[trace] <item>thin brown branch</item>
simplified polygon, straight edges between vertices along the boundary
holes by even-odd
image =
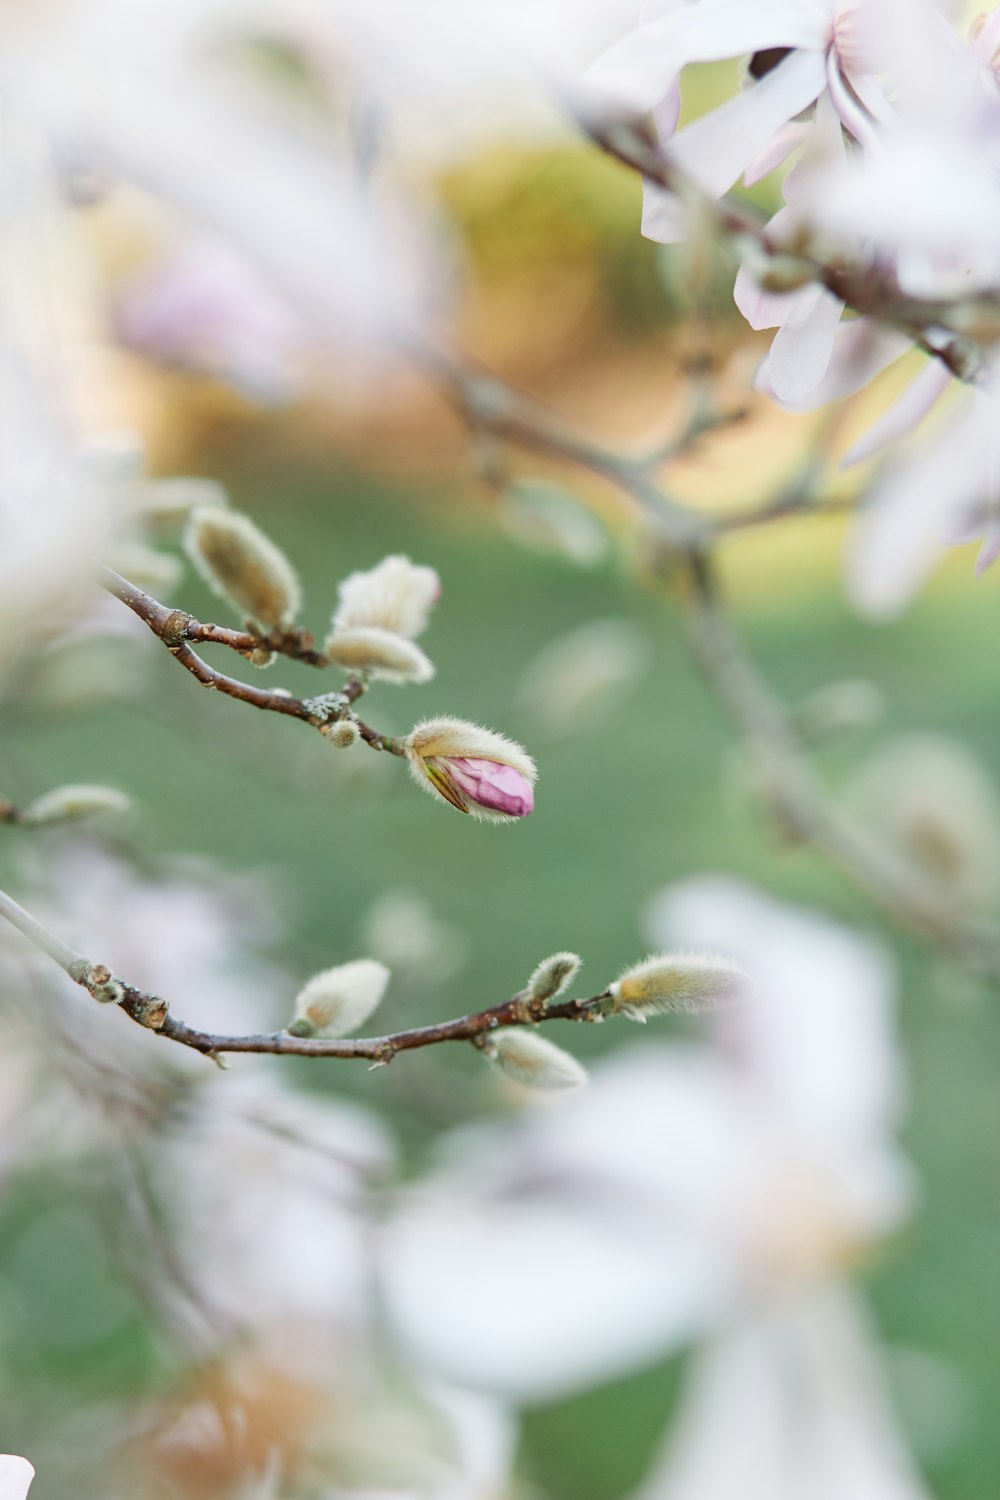
[[[684,606],[694,656],[754,756],[770,808],[788,834],[816,849],[903,925],[931,939],[979,970],[1000,976],[1000,928],[983,923],[964,922],[943,909],[940,893],[902,860],[836,807],[808,759],[790,713],[773,693],[746,654],[722,604],[710,562],[702,556],[691,568],[691,587]]]
[[[855,312],[874,316],[911,337],[923,351],[943,364],[957,380],[974,383],[984,377],[987,362],[985,349],[976,342],[949,330],[956,308],[956,302],[914,298],[903,293],[891,269],[879,263],[826,262],[810,254],[809,248],[796,246],[792,252],[808,279],[824,286]],[[751,240],[765,255],[786,254],[786,247],[772,241],[768,223],[760,210],[730,194],[712,200],[676,167],[667,148],[657,141],[644,121],[613,120],[578,117],[578,124],[597,146],[656,185],[698,204],[720,235],[735,242]]]
[[[210,1033],[195,1028],[170,1014],[168,1003],[160,996],[142,990],[113,974],[106,966],[83,959],[3,891],[0,891],[0,915],[18,929],[32,944],[61,967],[78,984],[103,1003],[114,1003],[137,1024],[167,1039],[216,1059],[220,1054],[243,1053],[365,1060],[376,1065],[388,1064],[397,1053],[450,1042],[475,1042],[502,1027],[534,1026],[552,1020],[591,1021],[603,1018],[609,992],[585,998],[548,1002],[532,1000],[523,992],[500,1004],[436,1024],[368,1038],[331,1039],[298,1037],[286,1031],[240,1036]]]
[[[570,433],[545,407],[491,375],[466,370],[450,357],[433,356],[429,363],[473,424],[507,440],[564,458],[602,476],[641,504],[670,563],[682,562],[693,583],[685,604],[692,652],[756,757],[775,812],[791,835],[813,846],[903,926],[922,934],[982,971],[1000,976],[1000,929],[983,924],[962,922],[944,909],[937,893],[904,863],[837,810],[812,767],[787,710],[748,659],[716,595],[709,559],[711,546],[724,532],[767,523],[798,512],[812,514],[801,480],[760,510],[714,518],[701,516],[669,497],[649,472],[644,460],[622,455]],[[833,500],[815,508],[828,511],[840,508]]]
[[[183,611],[169,608],[110,569],[101,570],[101,586],[131,609],[163,644],[178,663],[205,687],[264,711],[273,712],[300,720],[321,731],[329,725],[349,716],[353,719],[363,740],[372,748],[400,756],[404,753],[399,741],[376,730],[353,714],[351,706],[364,691],[364,683],[353,677],[339,693],[328,694],[312,699],[300,699],[281,689],[265,689],[231,677],[210,666],[187,643],[193,638],[227,646],[243,655],[248,655],[248,645],[258,646],[261,642],[251,634],[199,623]]]

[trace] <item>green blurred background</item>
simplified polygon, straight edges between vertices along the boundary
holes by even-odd
[[[730,728],[689,662],[675,609],[636,587],[625,524],[611,499],[580,485],[615,535],[607,556],[587,568],[520,544],[504,530],[444,416],[437,448],[404,393],[382,426],[347,414],[259,418],[206,390],[168,381],[155,397],[163,421],[156,462],[218,477],[301,569],[308,626],[322,632],[341,577],[396,550],[439,569],[444,591],[424,644],[438,669],[428,688],[373,688],[365,716],[391,733],[440,711],[492,724],[526,744],[540,764],[537,812],[522,825],[499,829],[461,818],[419,794],[395,763],[355,773],[353,763],[302,727],[202,692],[161,650],[122,659],[119,687],[88,702],[25,697],[10,703],[1,732],[6,794],[23,801],[63,781],[97,781],[123,787],[142,811],[135,838],[147,855],[198,851],[228,871],[263,871],[278,899],[282,957],[295,979],[355,955],[366,912],[387,887],[416,889],[469,940],[468,962],[432,990],[390,993],[382,1018],[387,1029],[453,1014],[507,997],[541,956],[562,946],[580,951],[598,985],[644,948],[639,912],[658,886],[703,870],[729,870],[886,935],[901,961],[901,1020],[911,1090],[904,1133],[924,1195],[912,1228],[861,1273],[871,1293],[908,1435],[940,1500],[986,1500],[998,1490],[1000,1438],[992,1407],[1000,1397],[1000,1088],[1000,997],[915,941],[885,930],[869,906],[809,852],[780,847],[744,793]],[[635,234],[635,187],[606,165],[569,151],[529,162],[504,156],[449,186],[472,258],[464,316],[469,343],[600,429],[628,435],[664,427],[683,401],[692,259],[668,261]],[[822,520],[791,520],[780,535],[740,536],[725,548],[741,626],[770,681],[793,702],[835,678],[867,676],[885,693],[886,719],[819,752],[832,786],[843,786],[881,740],[914,728],[954,734],[996,775],[995,580],[973,585],[964,553],[899,626],[871,628],[851,617],[838,592],[841,527]],[[84,1184],[55,1175],[16,1178],[0,1198],[0,1388],[42,1429],[58,1413],[87,1411],[165,1379],[155,1342],[117,1278]],[[526,1417],[521,1468],[553,1500],[611,1500],[637,1482],[662,1431],[678,1377],[677,1363]],[[436,1049],[386,1071],[287,1063],[302,1087],[353,1095],[388,1113],[416,1168],[442,1127],[499,1103],[483,1091],[481,1060],[469,1049]],[[623,699],[595,707],[571,734],[552,734],[527,711],[518,684],[537,652],[571,627],[607,617],[626,617],[649,641],[649,668]],[[757,494],[793,465],[808,425],[755,408],[747,427],[685,462],[678,484],[721,503]],[[754,356],[723,302],[711,300],[712,352],[728,389]],[[189,572],[174,601],[206,619],[223,613]],[[281,662],[266,679],[297,692],[318,691],[315,674]],[[612,1028],[581,1028],[573,1050],[599,1053],[623,1041]],[[24,1432],[0,1425],[0,1449],[26,1451]],[[529,335],[542,308],[550,339]],[[552,472],[520,458],[521,476]],[[500,221],[518,226],[502,241],[491,232]]]

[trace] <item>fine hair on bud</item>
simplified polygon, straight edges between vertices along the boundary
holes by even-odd
[[[645,1022],[650,1015],[684,1012],[695,1013],[716,1009],[733,1001],[744,991],[748,980],[740,967],[728,959],[714,954],[680,952],[654,955],[626,970],[608,989],[615,1002],[615,1011],[637,1022]]]
[[[185,550],[209,586],[245,617],[269,628],[287,627],[292,623],[301,606],[301,592],[297,575],[285,555],[246,515],[217,506],[200,506],[193,511],[184,538]]]
[[[336,1038],[347,1036],[363,1025],[381,1001],[390,976],[388,968],[377,960],[359,959],[321,972],[312,977],[299,993],[295,1003],[294,1020],[288,1029],[292,1035]]]
[[[404,741],[403,748],[413,780],[431,795],[445,801],[457,810],[488,821],[508,822],[532,813],[534,801],[535,764],[521,746],[501,734],[466,721],[449,717],[440,717],[419,722]]]
[[[562,993],[573,980],[581,967],[582,959],[577,955],[567,951],[554,954],[542,961],[533,972],[528,982],[527,992],[530,999],[540,1001],[550,1000]]]
[[[532,1031],[522,1028],[501,1029],[492,1034],[483,1049],[484,1053],[500,1070],[526,1087],[546,1091],[557,1091],[578,1087],[587,1081],[586,1071],[572,1055]]]
[[[441,592],[440,579],[433,568],[414,564],[404,555],[390,555],[371,570],[354,572],[342,581],[338,588],[338,604],[332,623],[333,633],[375,628],[413,639],[427,627],[430,611]]]
[[[360,732],[357,725],[353,720],[345,719],[324,727],[323,734],[330,744],[339,749],[348,749],[357,744],[360,738]]]
[[[131,803],[127,795],[116,788],[98,785],[79,784],[56,787],[32,802],[24,812],[24,820],[33,824],[46,824],[77,820],[102,814],[123,814],[129,810]]]
[[[365,673],[373,678],[398,684],[425,683],[433,679],[435,668],[422,649],[406,637],[383,628],[367,627],[336,630],[326,639],[324,653],[327,659],[348,671]]]

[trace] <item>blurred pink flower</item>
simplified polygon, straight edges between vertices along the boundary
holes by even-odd
[[[221,379],[252,399],[270,404],[294,397],[300,382],[302,351],[308,340],[307,330],[244,259],[223,244],[203,238],[188,240],[132,278],[117,293],[113,308],[114,329],[123,344],[157,361]]]

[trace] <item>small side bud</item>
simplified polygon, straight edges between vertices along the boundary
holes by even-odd
[[[348,671],[365,673],[374,678],[399,684],[428,682],[433,678],[435,669],[426,654],[412,641],[391,631],[375,627],[336,630],[329,636],[324,645],[324,653],[328,659]]]
[[[484,1054],[502,1071],[526,1087],[548,1091],[556,1091],[578,1087],[587,1081],[586,1071],[573,1056],[531,1031],[520,1028],[510,1028],[494,1032],[482,1048]]]
[[[268,628],[289,627],[301,607],[301,592],[297,575],[285,555],[246,515],[216,506],[198,507],[192,514],[184,539],[185,550],[211,589],[243,615]]]
[[[246,660],[252,665],[260,669],[264,669],[272,665],[276,659],[276,652],[260,644],[246,655]]]
[[[122,814],[128,811],[131,805],[130,799],[122,792],[112,787],[79,784],[62,786],[54,789],[35,800],[24,812],[22,821],[36,825],[73,821],[107,813]]]
[[[616,1012],[643,1024],[650,1015],[684,1012],[695,1013],[719,1008],[737,997],[746,984],[746,976],[738,965],[721,956],[695,953],[674,953],[653,956],[625,971],[609,988]]]
[[[363,1024],[378,1006],[390,977],[389,968],[375,960],[361,959],[320,972],[307,982],[299,994],[295,1004],[295,1019],[288,1029],[292,1035],[337,1038],[347,1036]]]
[[[353,720],[345,719],[323,727],[321,731],[330,744],[339,749],[346,749],[351,748],[359,742],[360,734],[357,725]]]
[[[577,955],[568,951],[554,954],[541,962],[533,972],[528,982],[527,990],[529,998],[536,1001],[547,1001],[554,998],[564,991],[573,980],[581,967],[582,959]]]
[[[104,964],[89,965],[82,978],[82,982],[96,1001],[103,1004],[119,1003],[124,998],[124,987]]]

